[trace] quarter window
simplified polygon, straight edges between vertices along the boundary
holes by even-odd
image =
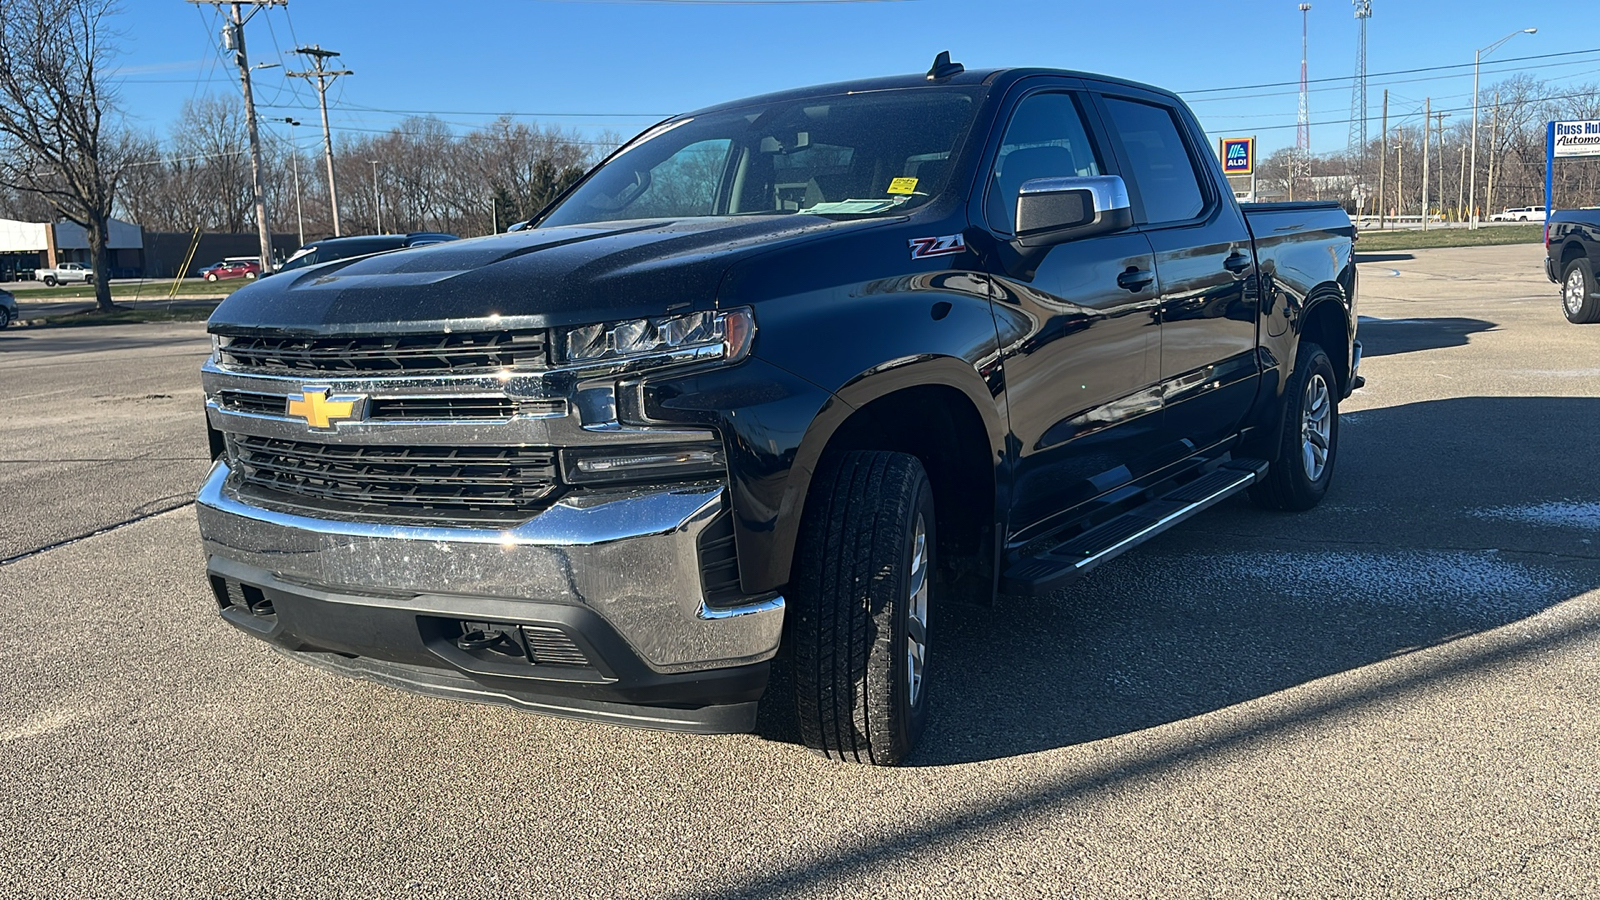
[[[1105,102],[1112,126],[1119,136],[1128,155],[1129,171],[1126,175],[1136,184],[1148,223],[1178,222],[1194,218],[1204,210],[1205,202],[1196,170],[1171,110],[1156,105],[1106,96]]]

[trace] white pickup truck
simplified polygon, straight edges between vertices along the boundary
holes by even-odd
[[[35,279],[41,281],[50,286],[68,283],[93,283],[94,273],[90,267],[82,263],[72,262],[65,262],[54,268],[41,268],[35,272]]]
[[[1527,221],[1544,218],[1546,209],[1542,206],[1533,206],[1535,207],[1508,208],[1499,213],[1490,215],[1490,221]]]

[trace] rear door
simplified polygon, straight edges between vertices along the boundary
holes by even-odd
[[[1218,193],[1221,176],[1208,149],[1195,144],[1192,136],[1199,133],[1185,112],[1162,95],[1109,85],[1096,93],[1134,205],[1135,220],[1152,244],[1160,286],[1161,341],[1159,379],[1165,414],[1166,446],[1178,457],[1233,436],[1253,403],[1258,384],[1257,333],[1258,294],[1253,288],[1255,269],[1250,233],[1238,204]]]
[[[1017,455],[1012,492],[1012,534],[1023,541],[1056,523],[1079,504],[1119,487],[1141,474],[1162,417],[1157,389],[1160,341],[1155,261],[1147,237],[1135,230],[1059,243],[1036,260],[1036,269],[996,266],[992,274],[1005,381],[1005,399]],[[1077,83],[1061,79],[1030,79],[1014,103],[986,165],[981,208],[974,213],[1002,245],[1013,236],[1016,188],[1033,178],[1114,174],[1099,121]]]

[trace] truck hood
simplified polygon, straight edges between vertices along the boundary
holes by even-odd
[[[555,227],[438,244],[316,266],[259,281],[228,296],[209,318],[210,331],[227,334],[263,332],[339,335],[436,331],[474,320],[495,319],[502,328],[543,328],[712,308],[724,272],[738,259],[816,237],[881,226],[899,219],[839,221],[794,215],[637,221]]]

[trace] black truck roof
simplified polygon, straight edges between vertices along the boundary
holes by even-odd
[[[1073,78],[1091,79],[1099,82],[1117,84],[1176,98],[1171,91],[1131,80],[1081,71],[1034,67],[1017,67],[992,69],[966,70],[944,78],[931,79],[925,74],[910,74],[851,80],[789,89],[730,101],[687,112],[681,115],[695,115],[740,108],[744,106],[850,93],[925,87],[941,87],[955,85],[998,85],[1003,87],[1023,78],[1036,75],[1052,75]]]

